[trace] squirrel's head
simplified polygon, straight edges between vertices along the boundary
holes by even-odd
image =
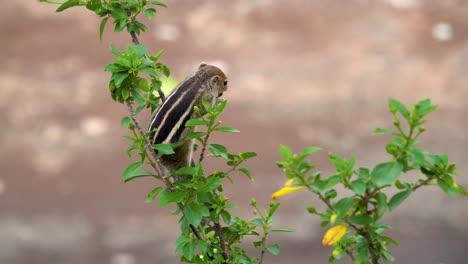
[[[204,101],[211,102],[213,106],[214,104],[221,100],[220,98],[227,89],[227,80],[226,76],[222,70],[215,66],[202,63],[198,68],[197,75],[206,85],[206,89],[202,90],[203,94],[202,97]]]

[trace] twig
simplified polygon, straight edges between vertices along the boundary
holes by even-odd
[[[214,223],[214,227],[213,228],[217,236],[219,237],[222,250],[222,253],[225,260],[229,260],[230,259],[229,252],[227,247],[226,242],[224,235],[222,231],[221,225],[218,223]]]

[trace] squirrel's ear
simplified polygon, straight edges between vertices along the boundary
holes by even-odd
[[[220,77],[216,75],[212,77],[210,81],[211,83],[211,87],[216,87],[216,84],[217,86],[220,80]]]
[[[199,65],[198,69],[200,69],[206,66],[207,66],[207,64],[203,62]]]

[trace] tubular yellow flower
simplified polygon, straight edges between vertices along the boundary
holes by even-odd
[[[332,223],[332,225],[335,221],[337,217],[337,214],[335,213],[331,215],[330,219],[330,223]]]
[[[297,191],[303,188],[304,187],[289,187],[293,184],[294,180],[293,179],[290,179],[285,183],[284,187],[277,191],[272,194],[271,199],[274,200],[278,197],[283,196],[290,193]]]
[[[332,255],[335,256],[339,256],[344,252],[340,249],[335,249],[332,251]]]
[[[322,244],[325,246],[329,246],[334,244],[337,242],[345,235],[346,231],[346,226],[344,225],[338,225],[329,229],[326,233],[323,238]]]

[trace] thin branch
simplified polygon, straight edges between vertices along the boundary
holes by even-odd
[[[219,237],[222,250],[222,253],[225,260],[229,260],[230,259],[229,252],[226,241],[224,235],[222,231],[221,225],[218,223],[214,223],[214,227],[213,228],[217,236]]]

